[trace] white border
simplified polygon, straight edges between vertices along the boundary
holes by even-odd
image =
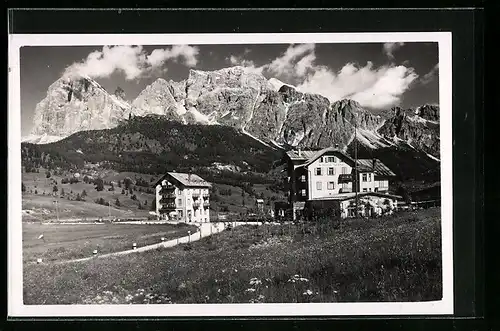
[[[313,33],[291,34],[101,34],[65,35],[49,34],[42,35],[14,34],[9,35],[8,181],[8,316],[13,317],[40,317],[117,316],[174,316],[178,317],[213,316],[301,316],[383,315],[438,315],[453,314],[453,269],[452,158],[452,77],[451,32],[433,32],[431,33]],[[161,45],[184,44],[197,45],[208,44],[279,44],[302,43],[362,43],[403,42],[439,42],[439,93],[440,115],[442,213],[443,299],[439,301],[407,303],[318,303],[296,304],[186,304],[164,305],[23,305],[22,244],[22,229],[21,216],[22,204],[20,183],[21,179],[21,156],[20,145],[21,141],[20,82],[20,47],[26,46]]]

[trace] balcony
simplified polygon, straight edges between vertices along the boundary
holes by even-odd
[[[340,174],[338,178],[338,183],[347,183],[352,182],[352,175],[350,174]]]
[[[204,201],[203,204],[204,207],[209,207],[210,205],[209,201]]]
[[[195,208],[199,208],[201,204],[200,201],[194,201],[193,204],[194,209]]]
[[[162,194],[167,193],[171,193],[175,191],[175,186],[171,185],[165,185],[167,186],[162,186],[160,190],[161,195]]]
[[[203,193],[202,195],[204,200],[209,199],[210,195],[209,193]]]
[[[193,199],[199,199],[200,197],[200,193],[198,192],[193,192],[192,195]]]
[[[175,203],[168,203],[166,204],[162,204],[160,209],[160,212],[169,212],[174,211],[176,210],[176,206]]]
[[[176,195],[172,192],[166,192],[161,194],[162,200],[163,198],[170,199],[175,199],[176,197]]]

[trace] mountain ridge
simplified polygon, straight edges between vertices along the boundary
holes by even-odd
[[[424,105],[412,110],[390,110],[388,117],[376,115],[360,106],[356,101],[345,99],[333,102],[320,95],[299,92],[295,87],[273,78],[267,79],[259,74],[246,72],[240,65],[213,71],[190,70],[187,78],[179,82],[159,78],[149,85],[130,103],[125,100],[124,93],[117,88],[113,94],[108,93],[100,84],[88,77],[69,80],[62,78],[52,84],[45,98],[37,106],[32,134],[27,141],[42,143],[80,131],[102,129],[111,129],[130,116],[142,116],[156,114],[184,124],[222,125],[235,128],[263,143],[284,148],[320,148],[338,144],[346,148],[355,138],[355,125],[358,130],[358,141],[370,148],[383,148],[398,145],[398,140],[403,140],[439,159],[439,106]]]

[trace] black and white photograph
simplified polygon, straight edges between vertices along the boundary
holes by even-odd
[[[167,315],[171,316],[222,315],[322,315],[441,314],[453,312],[451,137],[451,33],[370,33],[205,35],[29,35],[11,36],[9,51],[9,148],[14,150],[9,160],[9,192],[17,198],[9,200],[9,294],[18,314],[109,315]]]

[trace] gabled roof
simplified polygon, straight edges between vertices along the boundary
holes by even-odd
[[[333,152],[341,155],[341,157],[345,162],[346,160],[350,163],[354,164],[354,160],[342,150],[338,148],[333,147],[329,147],[318,151],[304,150],[306,151],[288,151],[287,153],[288,157],[292,160],[302,160],[307,161],[300,166],[307,166],[312,163],[327,152]]]
[[[361,172],[373,172],[376,174],[374,175],[383,176],[396,176],[394,172],[390,169],[378,159],[359,159],[357,160],[358,164],[358,171]]]
[[[168,177],[173,178],[177,182],[186,187],[211,187],[212,185],[199,176],[195,174],[180,173],[174,172],[168,172],[157,180],[154,185],[156,186],[160,184],[164,179]]]
[[[303,150],[299,151],[295,150],[290,150],[292,151],[287,151],[287,156],[292,160],[301,160],[306,161],[313,156],[315,156],[313,155],[319,151],[307,150]]]

